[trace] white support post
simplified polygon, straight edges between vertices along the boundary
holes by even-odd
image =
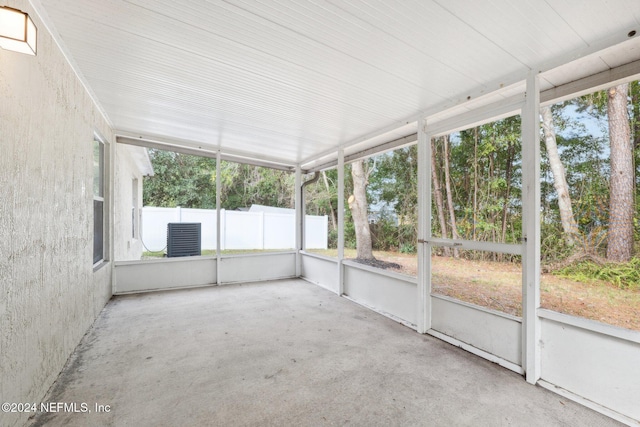
[[[216,154],[216,181],[215,185],[216,197],[216,283],[220,286],[221,251],[221,152],[218,150]]]
[[[541,374],[540,351],[540,336],[541,324],[536,312],[540,306],[540,133],[540,119],[539,115],[540,101],[539,81],[537,73],[533,70],[527,78],[526,99],[521,118],[522,124],[522,170],[523,192],[522,197],[523,209],[523,227],[522,288],[523,322],[523,365],[526,375],[526,381],[532,384],[537,382]]]
[[[295,269],[296,273],[296,277],[300,277],[302,273],[301,270],[301,259],[302,241],[303,237],[302,222],[303,209],[302,202],[302,174],[300,165],[298,164],[295,170],[295,208],[296,228],[295,232],[296,256],[296,264]]]
[[[418,291],[417,332],[423,334],[431,328],[431,248],[426,242],[430,239],[431,223],[430,209],[431,205],[431,148],[430,139],[426,129],[426,120],[423,118],[418,121],[418,234],[417,238],[418,284],[417,293]]]
[[[338,234],[337,251],[338,261],[337,265],[338,269],[337,275],[338,283],[338,295],[344,295],[344,286],[343,267],[342,263],[344,258],[344,212],[345,208],[344,191],[344,152],[342,148],[338,152],[338,163],[337,165],[338,179]]]
[[[104,224],[103,237],[106,241],[103,242],[103,255],[105,263],[110,261],[111,279],[112,277],[111,286],[112,293],[116,292],[117,287],[115,269],[115,217],[116,213],[115,198],[116,178],[116,151],[117,149],[115,141],[107,141],[98,136],[99,140],[103,142],[104,148],[105,171],[107,172],[107,176],[105,180],[104,197]]]

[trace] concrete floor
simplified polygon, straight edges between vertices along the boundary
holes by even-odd
[[[544,389],[527,384],[521,376],[429,336],[423,336],[391,320],[300,279],[153,293],[115,297],[106,307],[71,358],[45,401],[86,404],[91,413],[49,413],[32,420],[32,425],[63,426],[431,426],[598,426],[619,425],[614,421]],[[95,404],[111,406],[109,412],[96,413]]]

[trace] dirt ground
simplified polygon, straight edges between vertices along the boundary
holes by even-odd
[[[522,269],[520,264],[485,261],[472,261],[447,257],[432,256],[432,279],[433,293],[440,294],[516,316],[522,316]],[[612,284],[601,281],[579,282],[555,276],[551,274],[541,274],[541,306],[544,308],[597,321],[624,328],[640,331],[640,290],[621,289]],[[417,258],[415,254],[373,251],[377,259],[402,265],[394,271],[409,275],[417,276]],[[355,251],[345,250],[345,258],[355,257]],[[325,251],[324,255],[335,256],[331,251]]]

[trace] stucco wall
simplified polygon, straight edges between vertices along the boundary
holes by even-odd
[[[133,260],[140,260],[143,251],[143,247],[140,237],[140,227],[141,219],[143,174],[132,157],[135,151],[144,151],[146,148],[120,144],[116,144],[115,178],[114,193],[114,261]],[[137,212],[136,236],[134,237],[132,231],[133,183],[135,178],[137,182]]]
[[[114,140],[111,131],[80,82],[27,1],[9,0],[7,5],[28,12],[33,18],[38,30],[38,52],[36,57],[0,50],[0,402],[39,402],[52,384],[69,356],[111,295],[111,263],[94,272],[92,264],[93,232],[92,193],[92,143],[94,131],[99,131],[108,142]],[[0,414],[1,425],[21,425],[28,414]],[[113,142],[106,147],[113,150]]]

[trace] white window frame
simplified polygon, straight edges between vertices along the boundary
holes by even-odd
[[[106,211],[105,207],[106,173],[106,145],[103,139],[95,134],[92,142],[93,146],[93,156],[92,156],[94,168],[93,169],[93,218],[94,222],[93,233],[93,266],[96,267],[106,260],[106,220],[105,215]],[[101,224],[99,230],[96,227],[97,202],[101,207]],[[99,150],[98,169],[96,172],[96,143]],[[97,188],[96,187],[96,178],[98,179]],[[101,243],[101,249],[97,249]]]

